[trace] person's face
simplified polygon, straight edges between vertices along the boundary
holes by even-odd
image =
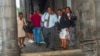
[[[23,18],[23,14],[20,14],[19,17],[22,18]]]
[[[52,9],[50,8],[49,7],[47,11],[49,11],[47,12],[51,14],[52,13]]]
[[[65,12],[68,13],[70,13],[70,9],[68,8],[66,8]]]
[[[57,11],[58,16],[61,16],[62,15],[62,11]]]

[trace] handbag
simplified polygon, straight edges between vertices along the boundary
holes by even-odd
[[[27,31],[27,26],[25,25],[23,25],[23,29],[26,33]]]
[[[28,25],[30,29],[33,29],[34,27],[33,23],[31,21],[29,25]]]
[[[26,33],[27,31],[27,25],[25,25],[25,21],[26,22],[23,18],[23,29]]]

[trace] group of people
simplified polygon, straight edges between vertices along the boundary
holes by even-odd
[[[67,7],[62,9],[58,9],[57,12],[58,13],[55,13],[52,7],[48,7],[46,13],[45,11],[42,15],[39,11],[40,10],[35,10],[34,13],[31,13],[29,19],[30,17],[29,22],[26,22],[24,18],[23,17],[23,13],[20,12],[19,14],[19,18],[17,19],[18,21],[17,20],[18,24],[18,33],[19,47],[21,47],[21,48],[25,46],[24,42],[25,36],[25,32],[26,32],[29,38],[29,41],[27,42],[34,43],[37,45],[40,45],[41,43],[41,42],[46,44],[46,48],[51,48],[49,49],[54,50],[58,47],[62,47],[60,48],[66,49],[68,45],[69,46],[74,46],[75,44],[75,21],[77,20],[76,16],[72,12],[70,8],[71,7]],[[23,28],[27,28],[24,26],[28,26],[27,27],[28,30],[26,30],[24,29],[23,31]],[[60,46],[57,46],[58,45]]]

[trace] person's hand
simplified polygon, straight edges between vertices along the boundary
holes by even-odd
[[[71,18],[71,16],[68,16],[69,21]]]
[[[67,14],[69,21],[71,17],[70,13],[67,13]]]

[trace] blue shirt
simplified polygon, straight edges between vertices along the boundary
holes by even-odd
[[[44,13],[44,15],[42,17],[42,22],[44,22],[44,27],[49,28],[53,27],[54,25],[55,27],[55,23],[57,22],[57,15],[56,14],[52,14],[52,15],[48,13]],[[47,26],[47,24],[48,22],[44,20],[48,20],[48,17],[50,16],[49,22],[49,26]]]

